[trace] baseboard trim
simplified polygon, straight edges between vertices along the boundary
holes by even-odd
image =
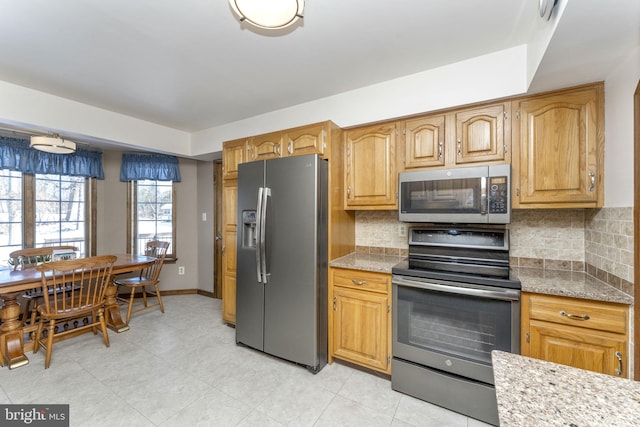
[[[181,295],[185,295],[196,294],[212,298],[214,298],[213,293],[208,291],[197,289],[183,289],[179,290],[161,290],[161,296]],[[128,298],[130,293],[119,293],[117,297],[124,298]],[[134,298],[142,298],[142,291],[136,291]]]

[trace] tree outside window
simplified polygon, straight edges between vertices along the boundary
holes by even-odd
[[[86,219],[85,186],[85,178],[61,175],[49,175],[35,174],[35,246],[71,245],[77,246],[81,253],[85,253]]]
[[[9,259],[9,254],[15,250],[21,249],[23,245],[23,209],[22,196],[23,180],[21,172],[13,171],[6,169],[0,169],[0,262],[4,262]]]
[[[175,258],[175,202],[173,182],[169,181],[139,180],[130,182],[130,195],[131,217],[130,225],[133,251],[136,254],[144,254],[146,245],[150,241],[156,240],[165,241],[170,243],[168,258]]]

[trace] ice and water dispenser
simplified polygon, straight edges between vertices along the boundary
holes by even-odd
[[[256,242],[256,210],[247,210],[242,212],[242,248],[256,249]]]

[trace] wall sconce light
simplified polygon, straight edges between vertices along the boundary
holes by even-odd
[[[254,26],[265,29],[279,29],[287,27],[294,24],[299,19],[303,19],[304,0],[229,0],[230,5],[241,22],[245,21]]]

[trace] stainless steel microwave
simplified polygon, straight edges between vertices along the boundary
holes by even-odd
[[[399,174],[399,220],[405,222],[506,224],[510,223],[511,203],[511,180],[510,165],[487,166],[404,172]]]

